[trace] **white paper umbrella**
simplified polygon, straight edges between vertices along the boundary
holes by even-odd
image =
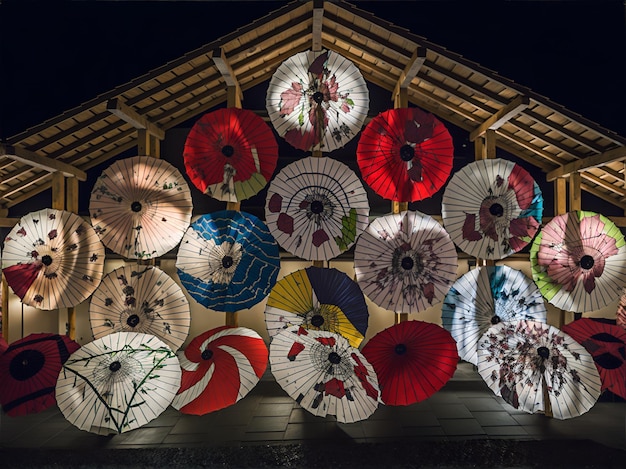
[[[452,286],[444,299],[442,307],[442,324],[451,334],[456,341],[460,356],[463,360],[477,365],[477,346],[480,339],[490,326],[499,322],[523,320],[532,320],[545,323],[547,319],[547,310],[543,297],[532,280],[522,272],[504,265],[478,267],[461,276]]]
[[[358,350],[350,346],[346,338],[332,332],[309,330],[296,326],[292,326],[275,335],[270,344],[269,356],[271,371],[279,384],[299,405],[314,415],[318,416],[335,415],[338,422],[350,423],[366,419],[376,410],[380,401],[380,392],[377,376],[372,366]]]
[[[587,412],[596,403],[601,391],[601,379],[593,358],[585,348],[568,335],[556,328],[545,323],[524,320],[515,322],[503,322],[490,327],[480,340],[478,350],[478,372],[494,392],[515,408],[531,413],[550,411],[555,418],[564,419],[575,417]],[[550,400],[545,401],[545,393]]]
[[[159,268],[151,266],[138,266],[126,265],[107,274],[92,296],[89,309],[90,324],[93,336],[97,339],[111,333],[123,331],[151,334],[158,337],[175,351],[179,349],[187,338],[191,319],[189,303],[182,289],[169,275]]]
[[[404,313],[413,313],[425,310],[442,300],[457,277],[458,261],[456,248],[445,229],[433,217],[414,211],[405,211],[401,213],[379,217],[372,221],[356,242],[354,256],[356,278],[365,295],[378,305],[389,310]]]
[[[265,209],[266,223],[281,247],[298,257],[309,260],[330,260],[350,248],[369,223],[369,204],[366,191],[358,176],[347,165],[329,157],[305,157],[288,165],[277,174],[268,187]]]
[[[105,248],[91,225],[73,212],[51,209],[44,209],[24,215],[5,238],[2,256],[2,269],[8,284],[24,304],[44,310],[50,310],[75,306],[87,299],[100,284],[103,274],[105,255]]]
[[[163,342],[154,335],[131,332],[116,332],[95,340],[84,345],[70,356],[63,366],[56,385],[56,397],[59,408],[68,421],[80,429],[97,434],[109,434],[122,433],[141,427],[160,415],[171,403],[180,386],[181,378],[180,363],[174,352]]]
[[[472,162],[453,174],[444,191],[442,202],[442,214],[444,226],[457,246],[466,253],[483,259],[501,259],[521,250],[529,244],[538,231],[541,224],[543,209],[543,198],[539,187],[530,174],[518,164],[498,158]]]
[[[266,105],[271,122],[279,135],[296,148],[308,151],[316,149],[327,152],[340,148],[353,139],[362,128],[369,109],[369,92],[365,81],[358,68],[349,60],[334,52],[325,50],[318,52],[311,51],[298,53],[283,62],[277,69],[271,79],[267,90]]]
[[[105,245],[113,251],[129,259],[148,259],[162,256],[177,246],[190,223],[192,212],[192,201],[190,189],[185,179],[175,166],[164,160],[146,156],[137,156],[116,161],[101,173],[92,190],[89,206],[92,224]]]

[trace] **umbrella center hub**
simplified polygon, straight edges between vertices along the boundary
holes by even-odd
[[[415,151],[413,147],[407,144],[404,144],[400,149],[400,156],[401,160],[407,162],[413,160],[413,159],[415,155]]]
[[[312,316],[311,320],[311,324],[315,327],[319,328],[320,327],[324,324],[325,321],[323,316],[320,314],[316,314]]]
[[[224,156],[228,158],[232,157],[234,154],[234,150],[233,146],[230,145],[226,145],[222,147],[221,151]]]
[[[312,98],[315,103],[320,104],[324,101],[324,96],[322,92],[318,91],[317,91],[313,93]]]
[[[324,203],[318,200],[314,200],[316,201],[312,201],[310,206],[311,212],[315,214],[319,214],[323,212],[324,210]]]
[[[407,257],[402,258],[401,263],[402,268],[406,270],[410,270],[414,268],[415,263],[412,257],[407,256]]]
[[[406,345],[402,343],[400,343],[395,346],[394,350],[397,355],[402,355],[406,353],[407,349]]]
[[[227,255],[222,258],[222,266],[227,269],[233,266],[234,261],[232,257]]]
[[[550,355],[549,350],[547,347],[543,346],[539,347],[538,346],[537,352],[540,357],[544,359],[547,359],[549,356]]]
[[[118,361],[114,361],[109,364],[109,370],[112,372],[116,372],[120,370],[121,368],[121,363]]]
[[[38,350],[31,349],[29,350],[25,350],[16,355],[11,361],[9,367],[10,376],[19,381],[24,381],[32,377],[42,369],[45,363],[45,357],[43,353]]]
[[[45,266],[49,266],[52,264],[53,260],[51,256],[49,255],[45,255],[43,256],[42,257],[42,262]]]
[[[140,203],[141,202],[135,201],[131,203],[131,210],[136,213],[141,211],[142,209],[142,204]]]
[[[335,352],[331,352],[328,356],[328,361],[333,364],[339,364],[341,360],[341,359],[340,355]]]
[[[201,358],[204,360],[208,360],[212,358],[213,356],[213,351],[209,349],[205,349],[201,354]]]
[[[580,261],[580,265],[582,269],[588,270],[592,269],[594,265],[594,260],[592,256],[588,255],[585,255],[581,257]]]
[[[498,217],[502,217],[504,214],[504,207],[499,203],[493,203],[489,208],[489,213],[493,216]]]
[[[497,315],[494,315],[491,319],[491,324],[495,325],[501,322],[501,318]]]
[[[139,324],[140,320],[139,316],[136,314],[131,314],[127,319],[127,325],[133,328],[137,326]]]

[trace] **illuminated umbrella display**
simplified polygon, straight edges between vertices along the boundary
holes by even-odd
[[[307,260],[329,260],[349,249],[367,226],[369,219],[369,203],[366,192],[358,176],[347,165],[329,157],[306,157],[289,164],[278,173],[268,187],[265,209],[266,222],[280,246],[294,255]]]
[[[24,304],[44,310],[50,310],[76,306],[89,297],[98,286],[102,279],[105,259],[105,248],[92,226],[77,215],[71,212],[51,209],[45,209],[24,215],[5,238],[2,256],[2,270],[8,284]]]
[[[266,106],[271,122],[278,134],[294,147],[305,151],[318,150],[329,152],[342,147],[356,136],[361,130],[369,108],[369,92],[365,81],[359,70],[351,61],[332,51],[317,52],[309,51],[295,54],[278,66],[269,83],[266,98]]]
[[[55,396],[55,386],[62,366],[74,351],[79,349],[80,345],[66,336],[52,333],[38,333],[29,335],[10,344],[6,350],[0,356],[0,402],[5,413],[12,417],[40,412],[51,407],[56,403]]]
[[[620,326],[626,330],[626,290],[623,291],[617,308],[616,315],[616,324]]]
[[[338,422],[351,423],[363,420],[369,417],[378,407],[380,394],[377,377],[373,367],[357,349],[350,346],[347,340],[340,335],[325,331],[307,330],[294,325],[274,336],[270,344],[269,358],[271,370],[278,384],[303,408],[317,416],[335,415]]]
[[[602,390],[608,390],[626,400],[626,331],[620,326],[605,323],[588,318],[580,318],[563,326],[562,331],[570,336],[584,347],[592,356],[599,372],[602,384]]]
[[[113,332],[138,332],[157,336],[173,350],[178,350],[187,338],[191,319],[189,303],[181,287],[167,274],[159,268],[151,266],[135,266],[127,265],[108,273],[92,296],[89,309],[90,324],[94,338],[97,339]]]
[[[112,251],[129,259],[148,259],[161,256],[177,246],[190,223],[192,211],[192,199],[188,184],[176,167],[164,160],[147,156],[137,156],[116,161],[101,173],[92,190],[89,208],[91,216],[91,222],[102,241]]]
[[[95,340],[84,345],[70,356],[63,366],[56,385],[56,397],[59,408],[67,420],[81,430],[103,435],[127,432],[145,425],[161,414],[171,403],[180,386],[181,372],[179,360],[167,345],[154,335],[132,332],[116,332]]]
[[[565,419],[579,416],[591,409],[600,395],[601,381],[593,359],[583,346],[576,342],[573,338],[554,327],[544,323],[523,320],[515,322],[503,322],[492,326],[480,340],[478,350],[478,372],[491,389],[513,407],[529,413],[546,412],[550,410],[554,418]],[[548,401],[545,400],[544,393],[548,394]]]
[[[401,322],[379,332],[370,339],[362,349],[362,353],[376,372],[381,391],[381,400],[387,405],[408,405],[425,400],[443,387],[455,373],[459,359],[456,344],[450,333],[438,325],[421,321],[410,320]]]
[[[530,259],[533,278],[542,294],[551,304],[563,310],[583,313],[599,309],[620,297],[626,284],[626,250],[624,237],[620,230],[611,220],[600,214],[588,211],[572,211],[566,214],[554,217],[543,227],[533,242],[530,251]]]
[[[233,405],[248,394],[256,385],[267,368],[268,358],[268,350],[262,337],[250,328],[223,326],[205,332],[194,338],[184,350],[178,354],[182,370],[181,386],[172,403],[173,407],[186,414],[203,415]]]
[[[217,311],[234,312],[251,307],[262,301],[269,294],[277,279],[280,263],[278,244],[265,224],[255,216],[241,211],[224,210],[201,216],[191,224],[179,246],[176,264],[178,275],[183,286],[196,301],[206,307]]]
[[[263,119],[252,111],[236,108],[222,108],[205,114],[193,125],[186,139],[183,154],[186,171],[192,182],[201,192],[221,201],[232,202],[239,202],[253,196],[266,186],[273,174],[278,160],[278,144],[271,128]]]
[[[543,212],[543,197],[539,187],[530,174],[518,164],[503,159],[495,158],[471,162],[453,175],[444,191],[442,205],[442,213],[444,225],[456,245],[467,254],[485,259],[501,259],[521,250],[528,245],[539,230]]]
[[[541,322],[547,322],[547,310],[544,300],[536,286],[523,272],[504,265],[478,267],[461,276],[452,286],[444,299],[442,307],[442,326],[449,331],[457,343],[459,354],[462,359],[475,365],[477,364],[477,345],[482,335],[494,324],[501,322],[513,322],[521,320],[530,320]]]
[[[339,334],[347,338],[351,346],[357,348],[363,340],[367,330],[369,314],[364,295],[358,285],[346,274],[336,269],[311,266],[292,273],[279,280],[270,293],[265,310],[265,320],[270,339],[282,330],[295,325],[308,329],[327,331]]]
[[[357,281],[366,296],[378,305],[389,310],[404,313],[412,313],[422,311],[441,301],[457,277],[458,261],[456,247],[443,227],[433,217],[413,211],[406,211],[399,214],[393,214],[379,217],[372,221],[356,242],[354,254],[354,262]]]
[[[382,198],[404,202],[412,202],[426,199],[438,191],[446,182],[452,170],[454,151],[452,138],[445,125],[432,114],[417,108],[398,108],[385,111],[373,118],[362,131],[357,148],[357,161],[365,182]]]

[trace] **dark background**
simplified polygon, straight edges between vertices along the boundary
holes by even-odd
[[[34,2],[26,0],[0,0],[0,81],[0,140],[8,138],[131,80],[188,52],[215,40],[281,7],[287,2],[269,1],[101,1],[95,0]],[[488,68],[621,135],[626,135],[626,8],[622,0],[545,1],[416,1],[352,1],[355,5]],[[162,156],[182,170],[182,146],[192,121],[170,131],[162,147]],[[474,159],[473,148],[464,131],[446,122],[455,144],[455,171]],[[497,156],[515,161],[531,172],[543,190],[546,217],[552,215],[552,185],[546,183],[543,172],[499,150]],[[370,90],[370,117],[393,106],[390,93],[368,83]],[[90,179],[81,185],[79,212],[88,214],[89,195],[95,179],[111,162],[89,171]],[[608,215],[624,215],[620,209],[583,192],[583,209],[596,210]],[[208,198],[190,185],[194,199],[194,213],[203,213],[222,208],[224,203]],[[243,108],[263,109],[267,84],[245,92]],[[35,200],[12,208],[9,215],[18,216],[50,205],[50,194],[44,193]],[[432,214],[440,213],[442,189],[430,199],[410,204],[410,208]],[[328,155],[345,162],[356,171],[355,154],[358,137],[345,147]],[[292,148],[278,137],[280,147],[279,167],[306,154]],[[264,192],[242,203],[242,209],[262,216],[264,196]],[[369,190],[372,213],[388,211],[389,203]]]

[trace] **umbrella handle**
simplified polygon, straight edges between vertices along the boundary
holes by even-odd
[[[546,382],[545,375],[542,374],[542,379],[541,381],[543,398],[544,402],[544,416],[552,418],[553,414],[550,401],[547,383]]]

